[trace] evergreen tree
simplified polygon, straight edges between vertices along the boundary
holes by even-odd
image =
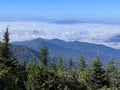
[[[77,76],[76,73],[73,68],[73,62],[71,57],[70,57],[68,62],[68,66],[67,73],[68,73],[67,77],[73,79],[71,78],[75,78]]]
[[[28,76],[27,85],[26,86],[27,90],[40,90],[40,83],[39,80],[40,82],[39,78],[39,74],[40,76],[39,72],[40,74],[39,67],[33,64],[30,64],[29,67],[28,72]]]
[[[54,69],[55,70],[52,58],[48,64],[48,69]]]
[[[27,73],[26,68],[23,63],[19,63],[16,59],[16,61],[12,66],[10,73],[11,74],[13,79],[18,87],[23,90],[26,90],[25,84],[27,80]]]
[[[42,66],[46,66],[48,62],[48,47],[46,46],[42,48],[40,54],[40,58],[41,64]]]
[[[20,88],[24,90],[25,90],[25,84],[24,86],[25,79],[26,69],[21,65],[23,64],[19,64],[15,58],[14,58],[10,49],[10,46],[9,39],[10,41],[9,36],[9,32],[7,27],[6,30],[3,37],[4,37],[2,43],[0,45],[0,70],[5,70],[7,72],[6,75],[5,74],[6,79],[4,79],[3,78],[3,82],[7,79],[9,81],[10,79],[11,83],[12,83],[14,84],[13,87],[15,86]],[[4,84],[7,85],[11,84],[10,83],[10,81],[8,84]],[[13,88],[12,90],[14,90]],[[11,87],[12,89],[12,86]]]
[[[79,73],[81,71],[84,71],[86,67],[85,60],[84,56],[82,55],[80,59],[79,69]]]
[[[92,90],[96,90],[103,87],[107,85],[108,79],[104,69],[103,68],[102,63],[100,61],[100,56],[97,56],[97,59],[93,61],[92,65],[90,69],[90,71],[88,75],[87,81],[89,85]]]
[[[26,85],[27,90],[40,90],[40,84],[42,84],[38,81],[40,81],[40,75],[39,77],[40,73],[40,69],[39,66],[36,66],[35,61],[36,58],[34,57],[33,56],[30,64],[29,63],[28,70],[28,76],[27,80]]]
[[[57,70],[58,74],[63,74],[63,59],[64,58],[60,57],[57,65]]]
[[[110,86],[112,89],[116,89],[116,90],[120,89],[119,85],[120,87],[120,70],[116,62],[113,61],[113,58],[109,63],[107,70],[106,70],[109,77],[109,80]]]
[[[56,77],[56,83],[58,90],[64,90],[64,89],[66,85],[66,78],[64,77],[68,74],[65,73],[68,73],[64,71],[63,66],[63,57],[59,57],[59,58],[56,69],[58,70],[56,70],[57,76],[56,75],[57,79]]]
[[[55,70],[52,63],[53,62],[48,63],[44,63],[44,60],[47,60],[47,58],[45,59],[46,58],[43,59],[41,58],[43,62],[41,62],[42,64],[42,66],[40,66],[35,63],[36,61],[36,59],[34,58],[30,61],[32,61],[29,66],[28,71],[28,79],[27,83],[26,87],[27,85],[27,90],[59,90],[57,89],[56,88],[55,84],[56,80],[55,82],[56,78],[55,80],[56,76]],[[42,57],[45,57],[43,56],[47,54],[43,54]]]
[[[68,63],[68,71],[72,72],[73,66],[73,62],[71,57],[70,56]]]
[[[10,78],[9,73],[8,75],[8,71],[4,70],[0,70],[0,90],[20,90],[13,80],[14,79]]]
[[[16,89],[20,90],[19,89],[15,81],[16,77],[14,78],[15,73],[12,73],[14,68],[15,71],[16,69],[14,66],[15,60],[10,49],[10,46],[9,39],[10,41],[9,36],[9,32],[7,27],[3,37],[3,40],[0,44],[0,71],[3,70],[5,70],[6,74],[5,75],[0,81],[2,81],[1,85],[2,83],[2,87],[3,86],[7,88],[4,90],[18,90]],[[5,82],[9,82],[7,83],[5,85]],[[12,86],[9,86],[10,85]]]
[[[46,70],[46,68],[42,69],[42,74],[40,75],[44,78],[44,82],[41,86],[43,87],[40,89],[47,90],[58,90],[56,86],[56,72],[53,66],[52,62],[50,62],[47,68]]]
[[[13,60],[13,56],[10,50],[9,38],[9,34],[8,29],[7,27],[6,30],[3,37],[4,37],[3,41],[0,45],[0,62],[1,66],[3,66],[4,68],[8,68],[7,69],[11,67],[12,64],[14,59]],[[1,68],[2,68],[2,67],[1,67]]]
[[[86,78],[87,78],[88,70],[87,70],[84,56],[82,55],[80,58],[80,63],[78,67],[78,73],[77,71],[78,75],[78,78],[77,78],[79,82],[80,83],[84,85],[87,85]]]

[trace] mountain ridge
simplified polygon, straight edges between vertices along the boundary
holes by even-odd
[[[115,58],[115,61],[119,62],[120,60],[120,55],[119,57],[120,50],[118,49],[116,49],[109,47],[99,44],[93,44],[86,42],[82,42],[76,41],[72,42],[68,42],[58,39],[48,39],[36,38],[38,39],[29,40],[25,41],[13,42],[13,44],[18,45],[22,45],[32,49],[38,52],[40,52],[40,49],[45,46],[48,46],[49,50],[49,56],[53,58],[56,58],[55,62],[57,62],[58,59],[61,55],[64,59],[64,61],[66,64],[69,58],[70,57],[74,58],[73,59],[74,64],[77,65],[80,59],[80,56],[83,55],[85,56],[86,60],[86,62],[91,63],[91,59],[92,60],[99,54],[101,57],[102,62],[105,64],[107,64],[109,60],[113,58],[114,60]]]

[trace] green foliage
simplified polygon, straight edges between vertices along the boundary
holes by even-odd
[[[27,85],[27,90],[56,90],[54,89],[55,87],[55,68],[54,70],[52,62],[48,64],[46,61],[44,64],[44,60],[47,61],[47,58],[41,58],[42,60],[41,61],[42,65],[38,65],[34,62],[37,62],[35,60],[37,59],[33,58],[32,61],[33,62],[29,64],[28,69],[28,78],[27,83],[26,87]],[[46,57],[47,53],[45,54],[43,54],[42,57]],[[42,54],[44,50],[43,49],[46,49],[44,48],[43,47],[42,51]],[[46,50],[45,51],[46,53]]]
[[[12,64],[14,59],[13,58],[12,54],[10,50],[9,38],[9,34],[8,29],[7,27],[6,30],[4,34],[4,38],[2,43],[0,45],[0,63],[1,67],[0,68],[4,68],[9,69],[10,68]]]
[[[21,89],[26,90],[25,83],[27,79],[27,75],[26,68],[24,65],[25,64],[20,63],[16,61],[17,62],[13,62],[15,63],[13,64],[11,69],[9,73],[10,73],[12,78],[15,82],[17,86]]]
[[[79,82],[80,83],[86,86],[87,86],[87,84],[86,79],[88,74],[88,70],[87,70],[84,56],[82,55],[80,59],[80,63],[78,69],[77,75],[78,77],[77,78]]]
[[[87,86],[87,82],[86,79],[88,76],[88,72],[89,72],[86,68],[85,70],[78,73],[78,77],[77,78],[79,82]]]
[[[73,68],[73,62],[71,57],[70,56],[68,63],[68,71],[71,72]]]
[[[1,78],[0,83],[2,84],[0,84],[2,89],[0,89],[1,90],[5,89],[6,90],[19,90],[20,88],[24,90],[25,90],[25,88],[24,83],[25,79],[23,75],[24,75],[22,66],[21,65],[21,64],[16,63],[16,61],[13,56],[10,49],[9,39],[9,35],[8,28],[6,28],[6,30],[3,37],[4,37],[2,43],[0,45],[0,73],[1,71],[0,78]],[[25,69],[24,70],[26,73]],[[4,72],[6,73],[3,73]]]
[[[48,61],[48,47],[46,46],[42,48],[40,53],[40,57],[41,65],[46,66]]]
[[[85,59],[83,55],[82,55],[80,59],[79,69],[79,73],[80,71],[84,71],[85,67],[86,69]]]
[[[63,59],[64,58],[60,57],[58,62],[57,65],[56,70],[57,68],[57,74],[60,76],[64,75],[63,74]]]
[[[109,63],[107,70],[106,70],[109,77],[109,78],[110,87],[113,89],[120,89],[120,69],[118,68],[118,64],[117,63],[113,61],[113,58]]]
[[[101,62],[100,61],[100,56],[97,56],[96,60],[93,61],[90,69],[89,72],[87,80],[88,84],[92,90],[96,90],[103,87],[107,85],[108,81],[108,78],[103,67]]]
[[[32,64],[29,64],[28,71],[28,78],[26,79],[28,79],[26,83],[26,86],[27,90],[39,90],[40,89],[39,84],[40,84],[39,79],[39,74],[40,72],[39,67],[34,64],[30,63]]]
[[[4,70],[0,70],[0,90],[20,90],[16,84],[15,83],[13,79],[12,78],[11,79],[9,74],[8,71]]]

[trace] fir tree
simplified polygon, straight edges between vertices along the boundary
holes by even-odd
[[[90,71],[88,75],[87,81],[90,86],[92,90],[96,90],[103,87],[104,85],[105,87],[107,83],[105,82],[108,82],[107,76],[104,69],[103,68],[102,64],[100,60],[100,56],[97,56],[96,60],[94,60],[90,69]]]
[[[13,60],[13,56],[10,50],[10,48],[9,39],[10,41],[9,36],[8,28],[6,28],[6,30],[3,37],[4,37],[4,38],[1,44],[0,45],[0,62],[1,66],[8,68],[7,69],[11,67],[12,64],[14,59]]]
[[[10,73],[11,73],[13,79],[18,87],[23,90],[26,90],[25,84],[27,80],[27,74],[26,67],[23,65],[25,64],[19,63],[17,60],[12,66]]]
[[[13,73],[13,71],[17,71],[18,72],[16,68],[15,66],[14,68],[15,62],[15,60],[10,49],[10,46],[9,39],[10,41],[9,36],[9,32],[7,27],[3,37],[3,40],[0,45],[0,71],[3,70],[5,70],[6,73],[4,77],[0,80],[2,80],[3,87],[4,86],[7,88],[4,90],[18,90],[16,89],[20,90],[19,89],[16,82],[15,83],[16,77],[14,77],[16,73]],[[6,84],[4,83],[7,82]],[[9,86],[10,85],[12,86]]]
[[[0,90],[20,90],[12,78],[11,79],[7,71],[5,70],[0,70]]]
[[[56,80],[55,82],[56,78],[55,80],[56,76],[55,70],[52,63],[53,62],[48,63],[44,63],[44,60],[47,60],[47,58],[45,59],[46,58],[43,59],[41,58],[43,62],[41,62],[42,64],[41,63],[42,66],[37,65],[35,62],[36,62],[36,58],[34,58],[30,61],[32,61],[29,66],[28,71],[28,79],[27,83],[26,87],[27,85],[27,90],[57,90],[55,84]],[[45,57],[43,56],[47,54],[43,54],[42,57]],[[44,51],[43,48],[42,50]]]
[[[41,64],[42,66],[46,66],[48,62],[48,47],[46,46],[42,48],[40,54],[40,58]]]
[[[86,80],[88,72],[88,70],[87,70],[84,56],[82,55],[80,58],[80,63],[78,67],[78,73],[77,71],[78,75],[78,78],[77,78],[79,82],[80,83],[84,85],[88,84],[87,83]]]
[[[79,73],[81,71],[84,71],[86,67],[85,60],[84,56],[82,55],[80,59],[79,69]]]
[[[60,57],[57,65],[57,71],[60,73],[64,72],[63,71],[63,59],[64,58]]]
[[[32,57],[32,59],[31,59],[31,63],[29,64],[29,66],[28,66],[28,78],[27,77],[26,88],[27,88],[27,90],[40,90],[40,85],[41,83],[40,83],[41,81],[40,81],[40,76],[39,76],[40,75],[40,69],[39,66],[36,66],[35,61],[37,59],[35,57]],[[39,82],[40,81],[40,82]]]
[[[72,73],[73,66],[73,62],[71,57],[70,56],[68,63],[68,71],[71,71]]]
[[[117,63],[113,61],[113,58],[109,63],[107,70],[106,70],[109,77],[109,79],[110,87],[113,89],[117,89],[115,90],[120,89],[119,85],[120,87],[120,70]]]
[[[67,72],[68,70],[67,74],[68,73],[67,77],[72,78],[76,77],[76,73],[73,68],[73,62],[71,57],[70,56],[68,63],[68,67]]]

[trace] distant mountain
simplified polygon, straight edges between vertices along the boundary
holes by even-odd
[[[108,40],[106,41],[109,42],[117,42],[115,43],[120,42],[120,35],[115,35],[117,36],[112,37]]]
[[[89,63],[98,55],[96,54],[100,54],[102,61],[104,64],[108,63],[108,59],[109,61],[112,57],[113,58],[117,61],[120,61],[120,50],[115,49],[102,45],[93,44],[84,42],[77,42],[79,41],[71,42],[67,42],[57,39],[51,39],[53,40],[39,38],[37,39],[32,40],[28,41],[14,42],[13,43],[13,44],[18,45],[22,45],[27,47],[31,49],[37,51],[35,52],[39,52],[42,47],[47,46],[49,47],[49,54],[50,54],[49,56],[55,59],[56,58],[60,57],[58,56],[62,56],[64,57],[64,61],[66,65],[67,64],[68,58],[71,57],[72,57],[74,61],[74,62],[75,67],[78,63],[80,58],[80,55],[84,55],[86,59],[86,62]],[[55,60],[56,61],[59,59]]]
[[[19,45],[11,44],[11,50],[16,59],[23,62],[26,61],[28,63],[31,59],[33,55],[37,57],[39,56],[39,52],[36,51],[25,46]]]
[[[62,24],[73,24],[84,23],[82,21],[78,20],[56,20],[58,21],[53,21],[50,23]]]
[[[105,19],[103,20],[104,19],[99,20],[89,19],[81,18],[83,19],[77,18],[79,19],[75,18],[77,19],[72,18],[74,19],[62,19],[58,20],[60,19],[56,20],[51,20],[50,23],[63,24],[75,24],[84,23],[88,23],[101,24],[110,24],[108,25],[112,24],[113,25],[120,24],[120,21],[118,20],[112,20],[110,21],[106,19],[105,21]]]

